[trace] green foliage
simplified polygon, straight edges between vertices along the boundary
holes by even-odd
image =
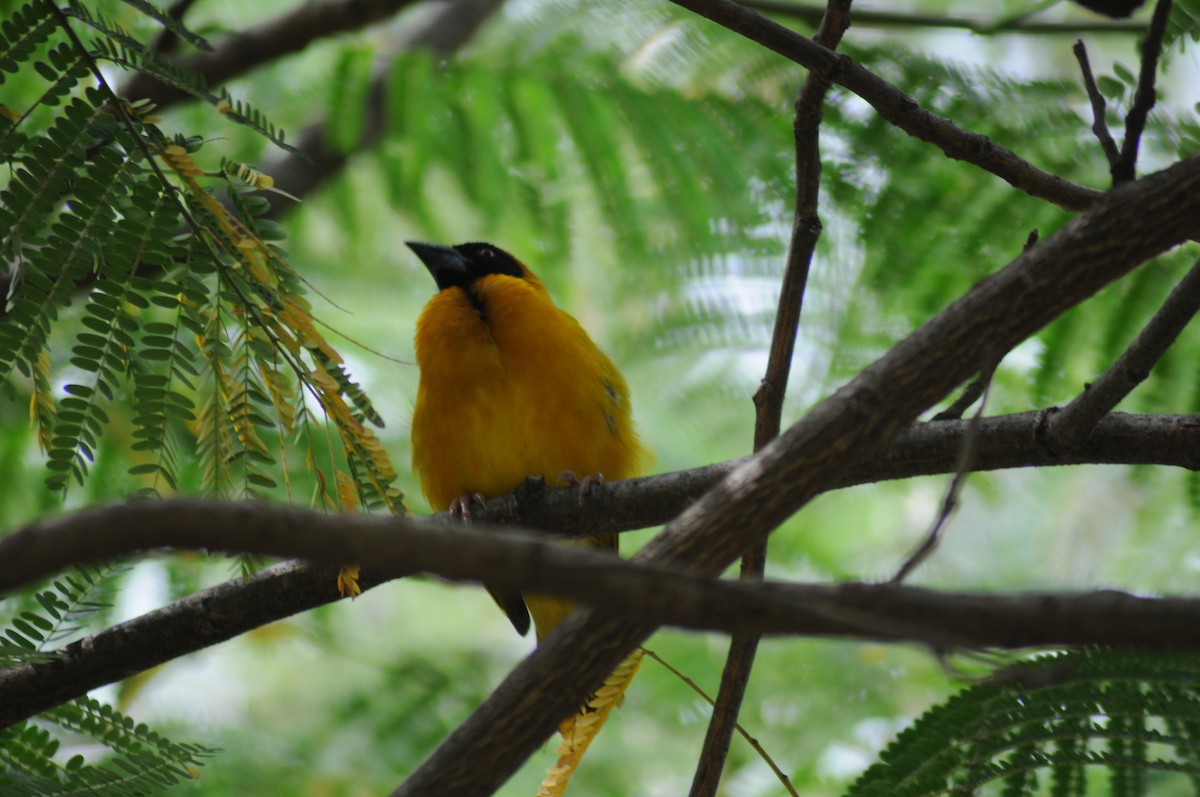
[[[1193,43],[1200,42],[1200,0],[1174,0],[1168,18],[1168,22],[1163,44],[1164,50],[1164,56],[1169,56],[1173,50],[1184,51],[1188,39]]]
[[[75,755],[62,764],[54,760],[60,744],[47,730],[23,722],[0,731],[0,796],[11,797],[84,794],[108,797],[128,797],[160,794],[180,782],[198,776],[197,768],[214,750],[190,743],[174,743],[111,708],[91,699],[83,698],[50,710],[43,716],[67,731],[100,743],[114,753],[101,762],[89,764],[82,755]]]
[[[195,745],[174,743],[106,705],[87,697],[55,707],[41,715],[39,724],[19,723],[0,731],[0,795],[61,795],[81,793],[104,795],[142,795],[162,793],[168,786],[196,776],[196,766],[215,751]],[[50,648],[78,634],[89,619],[110,609],[109,594],[117,576],[127,569],[120,565],[111,565],[98,568],[81,568],[54,581],[52,588],[34,592],[24,605],[16,604],[0,639],[0,664],[7,667],[51,662],[58,654]],[[88,764],[82,755],[75,755],[64,763],[58,755],[62,738],[73,740],[86,736],[112,752],[98,763]]]
[[[49,468],[48,486],[57,492],[85,480],[115,406],[132,391],[134,450],[145,456],[129,469],[147,495],[179,490],[180,433],[195,433],[209,491],[222,495],[267,496],[279,484],[267,471],[278,459],[263,433],[285,440],[315,416],[299,412],[301,391],[309,390],[343,435],[346,465],[351,474],[361,503],[398,506],[391,465],[362,420],[382,422],[341,366],[340,357],[314,328],[303,285],[269,239],[277,234],[269,223],[256,220],[267,204],[231,184],[224,171],[208,176],[192,157],[203,148],[199,140],[165,136],[142,109],[119,103],[107,89],[82,86],[96,59],[107,58],[166,78],[151,52],[107,16],[73,3],[70,15],[102,33],[92,50],[82,50],[63,16],[57,43],[50,38],[56,19],[38,16],[38,2],[22,9],[4,33],[13,70],[44,50],[36,72],[52,86],[26,113],[5,116],[0,149],[16,167],[0,194],[0,252],[19,266],[6,314],[0,320],[0,378],[12,393],[26,393]],[[173,83],[217,104],[228,118],[246,123],[280,144],[283,134],[250,107],[206,92],[195,77],[172,67]],[[52,332],[67,319],[77,327],[67,362],[56,361],[48,345]],[[39,132],[32,112],[63,99],[66,103]],[[229,207],[216,202],[200,181],[214,178],[227,187]],[[325,503],[344,506],[352,497],[324,489]],[[55,370],[71,368],[57,397]],[[87,288],[81,315],[73,309],[81,285]]]
[[[23,602],[15,602],[4,622],[7,627],[0,638],[0,663],[6,666],[31,661],[44,661],[54,656],[46,650],[53,645],[57,645],[81,632],[88,621],[97,615],[106,613],[111,606],[109,598],[116,576],[123,574],[127,568],[121,565],[111,564],[102,567],[78,568],[72,573],[55,580],[50,588],[35,591]]]
[[[641,255],[685,246],[693,257],[706,252],[728,252],[752,240],[752,231],[769,221],[759,197],[740,189],[745,180],[768,182],[788,167],[786,156],[766,134],[772,110],[765,105],[713,96],[700,101],[673,90],[643,86],[621,74],[618,64],[605,54],[578,55],[579,42],[563,37],[539,51],[533,64],[525,52],[502,65],[470,57],[437,66],[428,54],[397,55],[388,78],[388,140],[381,149],[393,201],[413,213],[423,212],[411,198],[421,194],[435,169],[444,169],[486,220],[510,217],[514,201],[536,221],[547,260],[569,251],[569,205],[578,199],[563,192],[566,169],[577,169],[584,176],[616,254]],[[742,177],[726,163],[719,164],[718,152],[737,157]],[[343,73],[367,78],[369,70],[348,68],[349,55],[341,61]],[[361,123],[344,113],[335,130]],[[573,65],[569,74],[556,67],[569,57]],[[352,84],[351,97],[365,95]],[[354,140],[355,131],[337,134]]]
[[[1200,726],[1195,719],[1200,708],[1200,658],[1192,655],[1148,655],[1096,650],[1086,650],[1047,656],[1005,668],[988,681],[969,688],[924,715],[894,741],[846,794],[853,797],[991,793],[992,785],[1001,786],[1004,796],[1021,797],[1050,793],[1056,797],[1089,793],[1088,786],[1106,772],[1109,795],[1127,797],[1164,792],[1170,782],[1166,773],[1177,773],[1195,781],[1200,777]]]
[[[414,303],[430,291],[397,278],[393,253],[410,226],[447,241],[490,236],[530,256],[559,298],[590,310],[632,377],[641,376],[642,429],[649,435],[678,432],[659,452],[660,467],[692,465],[747,451],[751,393],[771,327],[792,202],[790,108],[804,71],[774,55],[663,4],[556,0],[515,9],[456,58],[391,53],[385,88],[387,128],[370,164],[294,214],[297,256],[332,262],[333,281],[370,285],[352,307],[388,353],[404,358]],[[13,108],[0,108],[0,156],[10,165],[0,198],[2,253],[20,272],[0,328],[0,376],[29,416],[49,463],[48,485],[76,501],[119,495],[122,484],[97,486],[105,445],[131,451],[128,492],[144,496],[193,492],[401,508],[381,441],[368,429],[407,411],[368,399],[371,382],[318,335],[305,281],[289,265],[258,195],[267,179],[232,159],[255,161],[260,140],[232,154],[223,118],[285,144],[278,126],[167,61],[121,27],[121,5],[71,3],[66,13],[95,40],[82,49],[66,39],[49,3],[30,2],[0,27],[0,81]],[[835,88],[822,126],[824,238],[807,295],[793,405],[803,405],[850,375],[975,282],[1018,255],[1031,228],[1051,234],[1068,216],[889,127],[856,100]],[[327,681],[353,691],[272,735],[235,731],[240,767],[184,786],[190,792],[351,793],[412,768],[488,690],[508,663],[501,644],[457,654],[454,641],[481,640],[490,616],[452,623],[437,612],[412,612],[362,621],[377,646],[380,628],[404,627],[378,679],[355,683],[339,670]],[[915,53],[891,38],[846,51],[935,111],[1072,180],[1103,187],[1108,179],[1076,81],[1016,78]],[[1115,709],[1154,691],[1108,689],[1103,736],[1090,715],[1053,716],[1054,739],[1031,718],[1010,732],[987,726],[975,769],[946,770],[946,780],[1015,795],[1097,791],[1093,770],[1108,768],[1115,794],[1154,788],[1160,759],[1195,775],[1195,727],[1163,729],[1161,716]],[[767,748],[793,757],[814,780],[813,752],[844,737],[851,717],[902,716],[939,700],[939,687],[914,691],[891,672],[822,647],[760,676],[774,689],[761,703]],[[1064,400],[1116,355],[1159,303],[1191,258],[1187,252],[1141,270],[1039,335],[1025,363],[1005,362],[992,409],[1026,408]],[[56,731],[29,724],[0,739],[10,789],[118,793],[100,770],[77,781],[59,753],[65,729],[113,737],[110,748],[142,778],[183,777],[189,751],[163,748],[100,707],[83,705],[48,716]],[[250,93],[284,109],[288,125],[310,122],[317,82],[328,87],[326,143],[353,162],[369,140],[378,36],[334,42],[310,68],[290,61]],[[78,573],[15,604],[0,640],[0,662],[41,661],[103,611],[92,583]],[[187,110],[188,136],[163,133],[148,107],[129,107],[87,84],[93,60],[140,70],[218,109]],[[1129,405],[1171,411],[1200,407],[1197,342],[1184,339]],[[793,550],[771,561],[782,572],[853,577],[887,559],[887,551],[841,557],[848,543],[787,540]],[[648,738],[683,749],[704,716],[680,698],[665,718],[627,709],[625,751]],[[353,747],[333,784],[294,766],[282,778],[261,763],[282,747],[305,763]],[[1200,136],[1194,121],[1154,117],[1148,149],[1192,153]],[[924,748],[935,770],[954,758],[940,752],[968,722],[955,711],[935,710],[943,737]],[[1134,73],[1119,63],[1102,82],[1113,103],[1113,124],[1128,106]],[[1169,38],[1181,48],[1195,38],[1195,1],[1176,2]],[[172,596],[199,589],[197,570],[164,563]],[[140,0],[127,3],[201,49],[206,43]],[[691,640],[689,674],[720,658],[719,646]],[[791,728],[778,714],[803,711],[799,743],[774,741]],[[16,434],[2,448],[5,465],[29,460]],[[362,653],[368,643],[342,639],[328,657]],[[1179,740],[1177,758],[1163,758],[1156,732]],[[735,750],[731,774],[753,768],[752,756]],[[780,698],[801,681],[821,695]],[[285,663],[246,676],[274,682]],[[267,705],[316,692],[308,682]],[[1200,507],[1200,480],[1190,475],[1191,501]],[[837,549],[825,561],[811,551],[822,543]],[[432,641],[412,638],[435,625],[442,634]],[[412,369],[380,379],[414,382]],[[902,514],[889,493],[888,522]],[[611,769],[629,771],[617,751]]]

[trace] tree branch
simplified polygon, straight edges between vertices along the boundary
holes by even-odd
[[[899,584],[936,549],[941,539],[941,533],[958,505],[958,497],[965,483],[967,475],[975,470],[975,458],[977,453],[979,430],[990,387],[999,359],[992,354],[974,384],[981,385],[980,405],[966,427],[953,477],[944,494],[941,508],[929,532],[892,578],[890,583]]]
[[[1071,445],[1084,438],[1097,422],[1148,377],[1150,371],[1200,309],[1200,259],[1175,287],[1164,303],[1130,345],[1106,371],[1063,409],[1049,417],[1046,427],[1049,438],[1057,445]]]
[[[1158,0],[1155,7],[1147,34],[1141,48],[1142,62],[1133,104],[1126,116],[1125,131],[1119,162],[1112,167],[1113,184],[1120,184],[1134,179],[1140,139],[1149,113],[1156,101],[1155,81],[1159,57],[1173,0]]]
[[[194,54],[178,60],[178,65],[201,75],[209,86],[218,86],[265,64],[304,50],[316,40],[359,29],[391,17],[415,0],[308,0],[287,13],[235,33],[221,40],[212,52]],[[162,109],[192,97],[186,92],[158,81],[144,73],[135,73],[118,93],[132,100],[148,99]]]
[[[248,580],[236,579],[179,600],[166,607],[89,636],[62,649],[56,661],[0,670],[0,725],[29,714],[1,708],[10,704],[30,714],[82,695],[94,689],[289,616],[337,600],[333,568],[287,562],[266,568]],[[976,451],[976,470],[1078,464],[1150,464],[1200,469],[1200,416],[1134,416],[1117,413],[1104,418],[1080,446],[1059,451],[1043,444],[1042,413],[1027,413],[981,420]],[[582,510],[573,491],[523,488],[514,494],[491,500],[479,521],[502,522],[560,530],[592,529],[607,518],[606,533],[665,522],[747,460],[740,459],[693,470],[596,486]],[[855,469],[839,486],[952,471],[966,426],[964,421],[919,424],[905,431],[879,456]],[[36,572],[57,572],[77,558],[75,552],[60,550],[58,560],[35,562],[30,571],[15,569],[7,553],[0,554],[0,578],[9,587],[37,580]],[[359,581],[364,590],[387,581],[390,575],[369,567]],[[427,520],[449,522],[447,512]]]
[[[865,100],[887,121],[910,135],[939,147],[947,156],[975,165],[1003,179],[1021,191],[1072,211],[1080,211],[1090,207],[1100,198],[1101,192],[1075,184],[1041,170],[982,135],[962,130],[951,121],[922,108],[902,91],[866,69],[783,26],[729,0],[671,0],[677,4],[756,42],[847,89]]]
[[[308,156],[310,163],[282,151],[263,165],[262,171],[275,179],[275,185],[284,194],[270,192],[264,195],[271,206],[264,216],[275,220],[296,206],[285,194],[301,198],[313,192],[342,170],[351,156],[376,144],[384,135],[387,125],[387,110],[386,93],[391,64],[382,64],[375,72],[366,96],[362,133],[354,151],[345,152],[334,149],[329,142],[326,123],[322,122],[311,125],[302,131],[296,143],[297,148]],[[448,55],[464,45],[489,16],[502,4],[503,0],[453,0],[442,4],[438,12],[416,29],[403,32],[394,43],[397,48],[411,50],[428,49],[443,55]]]
[[[1080,595],[1005,595],[953,594],[887,585],[809,585],[717,580],[519,535],[416,524],[388,517],[340,516],[274,506],[185,500],[166,502],[136,502],[77,513],[67,518],[40,522],[4,541],[5,554],[21,564],[39,551],[59,548],[75,552],[75,561],[88,561],[169,546],[310,557],[331,565],[352,558],[375,562],[379,570],[391,573],[426,571],[457,580],[485,581],[500,588],[560,595],[603,609],[604,615],[698,630],[812,635],[920,642],[940,647],[1100,644],[1199,650],[1200,638],[1189,632],[1200,618],[1200,598],[1145,599],[1110,590]],[[170,619],[169,634],[178,647],[189,634],[199,634],[213,642],[229,637],[213,633],[213,605],[234,582],[205,591],[187,614],[170,607],[110,629],[99,645],[96,638],[69,645],[55,661],[0,670],[0,728],[70,698],[68,676],[83,677],[87,661],[108,661],[130,675],[147,664],[128,643],[149,625]],[[251,577],[242,591],[267,604],[256,611],[271,612],[282,602],[306,601],[313,605],[333,597],[333,568],[287,565],[274,574]]]
[[[985,279],[861,373],[675,518],[633,558],[640,562],[687,568],[699,574],[718,573],[785,519],[886,444],[915,417],[979,369],[988,351],[1006,350],[1138,264],[1200,233],[1200,155],[1107,193],[1090,209],[998,272]],[[572,614],[541,644],[393,795],[397,797],[443,797],[491,794],[553,733],[558,722],[570,714],[613,668],[653,631],[652,623],[611,618],[585,609]],[[1122,223],[1136,207],[1141,223],[1135,226]]]
[[[1112,170],[1120,159],[1120,153],[1107,125],[1106,116],[1106,102],[1099,90],[1094,78],[1083,39],[1078,39],[1073,47],[1073,52],[1080,66],[1086,92],[1093,111],[1093,122],[1092,129]]]
[[[779,433],[804,296],[813,255],[823,227],[818,212],[821,169],[819,135],[824,100],[831,84],[823,75],[809,71],[796,99],[793,127],[795,153],[795,207],[792,233],[765,375],[753,398],[756,411],[754,451],[762,450]],[[711,797],[716,794],[756,654],[760,635],[749,632],[733,635],[690,793],[691,797]],[[850,24],[850,0],[829,0],[814,41],[834,51]],[[741,579],[761,580],[766,569],[767,545],[765,540],[746,553],[741,566]]]

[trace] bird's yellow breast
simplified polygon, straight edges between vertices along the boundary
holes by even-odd
[[[413,465],[432,509],[445,509],[455,497],[478,492],[489,498],[511,491],[528,476],[541,475],[552,485],[563,471],[620,479],[633,475],[647,456],[634,434],[627,385],[609,358],[595,345],[575,319],[555,306],[537,278],[487,275],[466,288],[444,288],[429,302],[418,321],[415,344],[421,378],[412,423]]]

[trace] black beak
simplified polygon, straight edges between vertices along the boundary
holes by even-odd
[[[466,282],[468,262],[462,254],[453,247],[409,241],[405,243],[418,256],[433,277],[440,290],[458,285],[462,285]]]

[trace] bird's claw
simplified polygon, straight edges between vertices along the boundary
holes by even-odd
[[[567,470],[561,473],[558,478],[559,482],[579,489],[579,503],[582,507],[585,497],[589,495],[593,486],[605,483],[603,473],[589,474],[579,479],[573,471]]]
[[[467,493],[454,498],[450,503],[448,510],[452,519],[465,523],[471,522],[471,504],[476,503],[481,507],[486,505],[486,498],[480,493],[477,492],[473,493]]]

